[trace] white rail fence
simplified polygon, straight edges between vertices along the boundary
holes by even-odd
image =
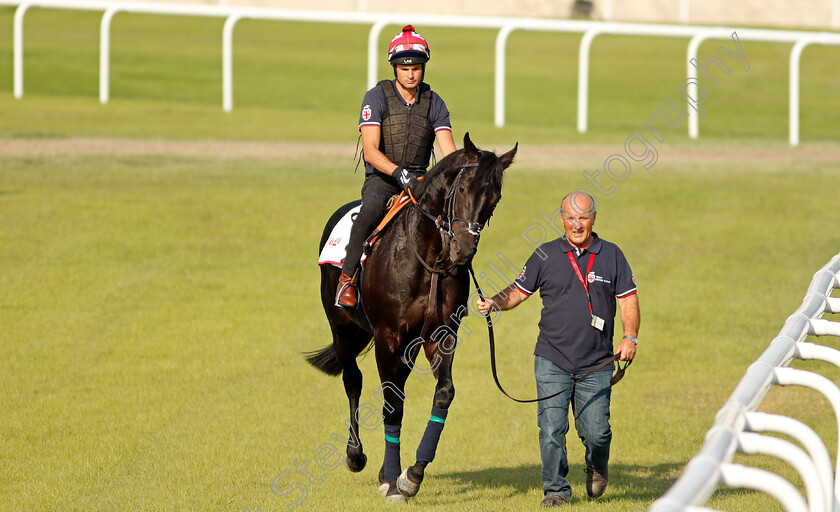
[[[800,66],[802,52],[807,46],[816,44],[840,46],[840,35],[835,33],[719,27],[518,18],[415,15],[233,7],[183,4],[158,4],[135,2],[104,3],[81,0],[0,0],[0,5],[17,5],[14,20],[14,97],[20,99],[24,95],[24,20],[26,12],[33,7],[61,9],[104,11],[100,27],[100,103],[108,103],[110,96],[110,50],[111,22],[117,13],[133,13],[226,18],[223,30],[222,70],[223,109],[230,112],[233,108],[233,32],[238,21],[246,19],[371,25],[368,40],[367,87],[372,87],[376,82],[381,54],[379,40],[382,30],[392,24],[400,25],[408,21],[420,26],[498,29],[495,48],[494,123],[500,128],[505,125],[506,82],[506,42],[513,31],[520,30],[582,34],[579,52],[577,128],[580,133],[588,131],[589,73],[590,49],[595,37],[601,34],[689,38],[687,53],[687,93],[692,98],[697,98],[696,70],[691,64],[702,42],[711,39],[729,39],[734,31],[742,41],[793,43],[789,59],[789,141],[792,146],[799,146]],[[688,100],[688,135],[694,139],[699,138],[699,119],[693,104]]]
[[[833,409],[836,422],[840,429],[840,388],[830,380],[816,373],[787,367],[793,359],[826,361],[840,368],[840,351],[826,346],[805,342],[806,336],[840,336],[840,323],[822,319],[823,313],[840,313],[840,297],[831,297],[832,291],[840,287],[840,253],[815,274],[801,306],[789,317],[778,335],[755,363],[751,365],[729,399],[716,416],[715,424],[708,432],[702,449],[687,465],[683,473],[665,494],[651,505],[649,512],[683,512],[707,510],[704,506],[713,493],[721,486],[762,491],[777,499],[788,512],[840,512],[840,457],[837,469],[833,470],[828,450],[818,435],[802,422],[783,416],[755,411],[772,386],[804,386],[820,393],[827,398]],[[770,472],[732,463],[735,453],[771,455],[789,463],[801,477],[805,487],[805,497],[789,482]],[[762,432],[784,434],[798,441],[804,450],[792,443],[775,437],[765,436]]]

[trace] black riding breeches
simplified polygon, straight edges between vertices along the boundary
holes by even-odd
[[[362,246],[364,242],[373,231],[384,216],[387,202],[394,195],[402,191],[394,180],[378,175],[369,175],[365,179],[361,192],[362,198],[361,210],[357,215],[352,225],[350,237],[342,270],[351,277],[358,267],[362,253]]]

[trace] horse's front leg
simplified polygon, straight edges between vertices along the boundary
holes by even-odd
[[[437,361],[436,357],[441,358],[435,372],[437,380],[431,414],[422,438],[417,450],[415,464],[403,471],[397,481],[397,487],[404,496],[411,497],[416,495],[423,480],[425,467],[434,460],[437,448],[445,423],[449,408],[454,398],[455,391],[451,373],[453,357],[452,351],[447,351],[446,345],[451,341],[453,350],[456,338],[452,337],[434,348],[435,355],[431,357],[429,361]]]
[[[403,406],[405,398],[404,386],[411,369],[400,359],[399,355],[386,348],[388,344],[381,344],[377,343],[377,362],[379,369],[383,402],[383,416],[385,444],[385,453],[383,463],[379,475],[380,486],[379,491],[384,494],[389,501],[404,501],[404,497],[397,488],[396,482],[401,472],[400,449],[400,435],[403,416]]]

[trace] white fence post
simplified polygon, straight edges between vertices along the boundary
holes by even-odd
[[[506,92],[506,46],[510,33],[517,28],[513,22],[502,27],[497,34],[495,45],[494,93],[494,123],[496,127],[504,127],[506,118],[505,106]]]
[[[692,37],[689,42],[687,49],[686,64],[687,68],[686,75],[687,79],[694,77],[696,78],[694,64],[697,63],[697,58],[699,47],[708,36],[708,32],[701,32]],[[698,113],[689,103],[687,108],[688,116],[688,134],[691,139],[697,139],[699,136],[699,122]],[[697,98],[697,87],[695,83],[689,83],[687,93],[690,97]]]
[[[793,438],[802,444],[819,472],[819,479],[823,488],[825,503],[829,505],[828,510],[836,510],[838,505],[835,494],[833,470],[830,456],[827,449],[818,434],[808,426],[797,420],[782,415],[759,412],[746,412],[744,415],[746,422],[744,427],[753,432],[770,432],[783,434]]]
[[[806,489],[807,501],[810,512],[832,512],[828,506],[830,502],[826,500],[827,495],[823,480],[813,460],[801,449],[788,441],[769,436],[743,432],[738,436],[739,450],[746,454],[761,454],[779,458],[794,467],[801,477]],[[830,497],[831,489],[830,485],[827,491]]]
[[[235,25],[242,17],[243,13],[236,13],[228,16],[225,21],[223,28],[223,55],[222,59],[223,89],[223,110],[226,112],[231,112],[233,108],[233,33]]]
[[[840,336],[840,322],[835,322],[824,319],[810,319],[809,321],[811,328],[811,334],[818,336],[824,336],[828,335],[833,336]]]
[[[13,65],[14,83],[14,97],[21,100],[24,91],[23,84],[23,78],[24,68],[23,64],[24,46],[24,20],[25,14],[31,5],[31,2],[24,2],[17,7],[14,17],[14,25],[13,29],[14,33]]]
[[[834,419],[840,432],[840,388],[827,378],[810,372],[787,367],[794,358],[823,360],[840,367],[840,350],[802,342],[809,335],[840,335],[837,322],[829,322],[820,318],[825,313],[840,309],[838,298],[829,296],[840,287],[840,253],[814,274],[801,306],[788,317],[779,334],[756,362],[751,365],[723,408],[719,411],[700,451],[686,466],[685,470],[668,491],[651,505],[650,512],[686,512],[695,510],[695,506],[706,502],[720,484],[759,490],[772,495],[781,501],[787,510],[803,510],[806,506],[800,494],[788,492],[794,487],[777,476],[749,468],[736,469],[731,463],[734,452],[731,448],[731,439],[745,430],[778,432],[793,437],[802,444],[819,475],[811,480],[821,482],[824,509],[840,512],[840,458],[832,475],[831,460],[824,444],[812,429],[793,419],[753,412],[773,385],[801,385],[819,392],[828,398],[834,413]],[[763,480],[756,486],[756,479]]]
[[[811,372],[789,368],[775,368],[774,371],[778,384],[783,386],[792,385],[797,385],[810,388],[826,397],[834,410],[836,423],[840,432],[840,388],[830,380],[820,375]],[[835,494],[840,494],[840,480],[835,485]],[[838,458],[835,474],[840,474],[840,458]],[[838,440],[838,449],[840,449],[840,437]]]
[[[736,464],[728,463],[721,465],[720,470],[722,484],[730,487],[757,490],[776,498],[788,512],[807,512],[808,508],[803,498],[793,485],[779,476],[770,472]]]
[[[807,45],[821,42],[821,39],[816,37],[806,37],[796,42],[791,51],[789,62],[789,142],[791,146],[798,146],[800,142],[800,71],[801,55]]]
[[[120,11],[119,6],[111,6],[104,13],[101,21],[100,30],[100,71],[99,84],[100,88],[99,97],[101,104],[107,104],[109,100],[110,86],[109,88],[110,74],[110,29],[112,20],[115,14]]]
[[[378,44],[381,33],[385,27],[389,24],[389,20],[383,18],[376,21],[371,28],[368,37],[368,60],[367,83],[367,90],[376,85],[378,77]]]
[[[233,107],[233,62],[232,33],[236,21],[242,17],[258,19],[334,23],[372,24],[368,39],[367,89],[376,84],[379,58],[379,38],[386,25],[408,19],[430,26],[485,28],[497,29],[494,107],[494,124],[499,127],[504,126],[506,115],[505,107],[506,45],[509,34],[515,29],[575,33],[583,34],[579,48],[577,130],[585,134],[588,129],[589,70],[592,39],[602,33],[643,36],[689,37],[687,76],[692,77],[691,60],[696,60],[697,50],[702,41],[718,34],[737,32],[742,40],[797,43],[791,55],[791,114],[790,121],[792,146],[798,143],[799,119],[799,61],[803,47],[814,42],[840,46],[840,34],[758,29],[727,29],[711,27],[602,22],[567,20],[542,20],[523,18],[513,21],[509,18],[492,17],[440,16],[346,12],[342,13],[319,11],[261,8],[245,8],[183,4],[161,4],[134,2],[119,3],[84,0],[24,0],[17,4],[12,0],[0,0],[4,3],[18,5],[14,19],[14,96],[19,99],[23,96],[24,56],[23,21],[27,9],[35,5],[45,8],[95,10],[105,11],[100,31],[100,102],[109,102],[110,48],[110,20],[116,12],[133,12],[149,14],[227,17],[223,34],[223,110],[230,111]],[[689,136],[696,139],[699,133],[697,113],[689,108]],[[690,82],[688,90],[696,95],[696,85]],[[690,0],[681,0],[686,13]],[[839,5],[834,16],[840,17]]]
[[[603,32],[603,28],[595,27],[586,31],[581,40],[579,48],[578,89],[577,129],[579,133],[586,133],[588,126],[588,95],[589,73],[590,52],[592,41],[596,36]]]

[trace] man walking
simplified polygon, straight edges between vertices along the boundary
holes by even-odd
[[[535,353],[535,375],[539,397],[545,397],[566,389],[556,397],[538,402],[538,421],[544,495],[543,507],[559,506],[568,502],[572,494],[571,486],[566,477],[569,471],[565,440],[569,427],[568,412],[571,405],[578,434],[585,448],[587,494],[592,498],[600,497],[607,487],[609,452],[612,434],[609,422],[612,372],[614,321],[618,301],[624,333],[615,352],[621,361],[630,361],[635,357],[640,316],[635,280],[629,265],[618,246],[601,238],[592,231],[597,213],[594,199],[585,192],[573,192],[562,200],[564,236],[541,245],[532,255],[513,284],[492,298],[476,301],[477,309],[485,315],[492,309],[502,311],[514,308],[539,289],[543,304]],[[605,367],[586,376],[589,372],[606,363]]]

